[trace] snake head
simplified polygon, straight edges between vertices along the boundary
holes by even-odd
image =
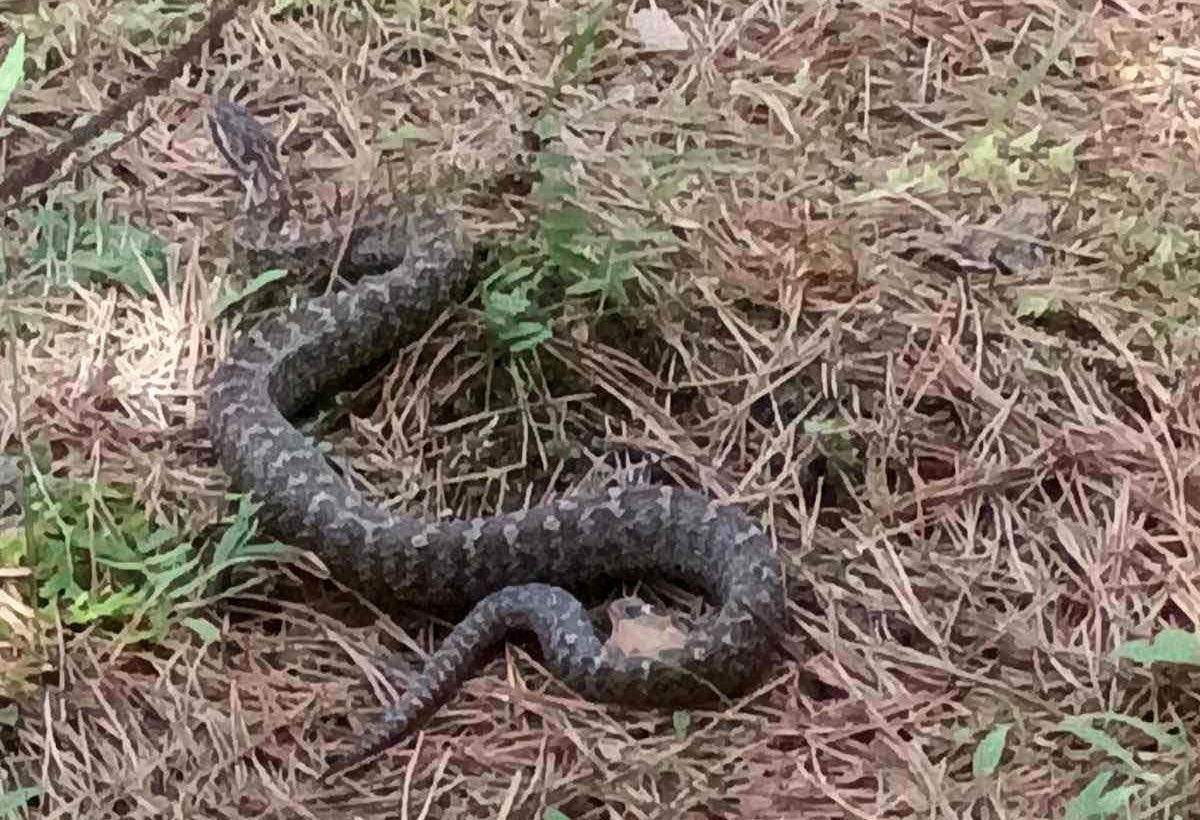
[[[243,106],[231,100],[221,92],[213,96],[207,117],[213,141],[218,150],[243,183],[252,205],[259,206],[272,201],[286,201],[286,179],[281,169],[276,151],[276,140],[264,126]]]

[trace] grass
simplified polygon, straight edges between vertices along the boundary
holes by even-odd
[[[142,108],[87,156],[41,197],[7,214],[0,438],[30,469],[26,520],[2,531],[0,579],[0,816],[214,816],[675,817],[1184,817],[1195,793],[1197,476],[1195,134],[1191,17],[1165,4],[840,4],[781,2],[657,5],[688,39],[685,51],[644,49],[639,38],[675,38],[624,3],[337,4],[281,2],[242,12],[198,67]],[[328,448],[370,495],[419,515],[480,515],[622,480],[679,482],[746,506],[770,531],[789,570],[791,658],[753,695],[719,710],[629,711],[580,702],[513,645],[413,739],[339,786],[314,784],[328,757],[351,746],[446,629],[414,614],[381,613],[259,543],[250,510],[231,503],[206,441],[204,387],[251,295],[300,273],[230,270],[224,228],[237,188],[208,142],[198,105],[211,87],[232,85],[288,130],[299,188],[311,196],[449,190],[486,255],[484,284],[366,390],[338,406]],[[4,162],[50,148],[70,126],[133,81],[197,24],[203,3],[33,2],[4,19],[0,44],[25,79],[0,71]]]

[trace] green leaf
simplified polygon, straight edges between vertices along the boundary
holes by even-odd
[[[604,279],[588,279],[572,284],[565,289],[566,294],[572,296],[580,296],[607,290],[610,284]]]
[[[97,564],[116,569],[140,572],[148,574],[154,573],[160,565],[172,565],[186,557],[192,550],[192,545],[182,542],[167,552],[157,552],[149,554],[145,557],[138,556],[133,560],[120,560],[103,555],[97,555]],[[113,543],[125,546],[119,540]]]
[[[1093,716],[1097,718],[1125,724],[1141,731],[1154,739],[1163,750],[1182,751],[1188,747],[1186,728],[1177,721],[1174,731],[1159,725],[1125,714],[1114,712],[1102,712]]]
[[[135,588],[126,588],[107,595],[93,595],[85,591],[76,596],[67,611],[71,622],[78,625],[85,625],[95,621],[121,614],[132,614],[147,598],[146,591]]]
[[[76,281],[87,283],[98,281],[122,283],[137,295],[144,296],[152,291],[152,282],[165,282],[166,268],[165,242],[153,234],[128,224],[117,224],[101,219],[78,220],[71,209],[46,207],[39,210],[30,220],[37,231],[37,241],[30,255],[31,259],[68,273]]]
[[[405,125],[388,132],[380,138],[379,143],[382,150],[394,150],[400,148],[407,147],[409,143],[420,141],[427,141],[435,139],[437,135],[434,130],[412,125]]]
[[[26,807],[32,799],[42,794],[40,787],[30,786],[18,788],[12,791],[0,792],[0,818],[6,818],[15,817],[18,810]]]
[[[548,331],[544,332],[515,343],[510,344],[509,348],[512,353],[519,353],[534,349],[546,341],[551,338],[552,334]]]
[[[520,316],[531,307],[532,302],[521,292],[511,293],[499,292],[487,294],[485,301],[485,308],[489,319],[495,321],[496,317],[491,314],[498,314],[502,317],[513,317]]]
[[[1180,254],[1186,250],[1186,246],[1181,247],[1179,251],[1176,251],[1176,247],[1179,243],[1178,238],[1171,233],[1165,233],[1160,238],[1149,261],[1149,264],[1161,267],[1175,261]]]
[[[672,719],[674,732],[677,738],[682,740],[686,737],[691,723],[691,717],[689,712],[685,710],[677,710],[673,712]]]
[[[599,27],[609,9],[609,2],[601,2],[589,14],[584,17],[583,25],[578,28],[571,40],[571,46],[562,63],[564,79],[571,79],[585,58],[594,46]]]
[[[1075,169],[1075,150],[1086,138],[1081,136],[1072,139],[1063,145],[1050,148],[1047,152],[1047,164],[1053,169],[1065,174],[1071,174]]]
[[[1058,299],[1025,289],[1019,292],[1016,308],[1016,314],[1018,318],[1027,316],[1040,317],[1047,312],[1058,308],[1061,304]]]
[[[17,34],[14,42],[6,54],[4,59],[0,66],[0,113],[3,112],[17,86],[24,78],[25,44],[25,34],[22,32]]]
[[[937,194],[949,192],[949,184],[941,168],[928,164],[924,164],[921,175],[916,181],[916,189],[919,194]]]
[[[251,533],[253,525],[253,520],[248,510],[256,508],[246,495],[239,498],[239,509],[232,522],[225,529],[214,551],[214,564],[225,565],[237,553]]]
[[[1140,768],[1132,754],[1117,741],[1105,732],[1092,726],[1078,718],[1066,718],[1057,725],[1060,730],[1073,734],[1095,749],[1103,752],[1119,760],[1126,765],[1135,770]]]
[[[59,561],[56,566],[51,567],[51,572],[47,573],[46,579],[39,587],[38,593],[43,600],[54,600],[60,597],[73,598],[83,590],[75,581],[68,561]],[[68,552],[68,548],[60,548],[64,554]]]
[[[219,317],[230,307],[242,301],[268,285],[287,276],[287,271],[282,269],[273,269],[261,273],[254,277],[243,290],[226,292],[218,301],[215,307],[215,316]]]
[[[998,151],[996,147],[996,132],[988,132],[970,138],[966,144],[966,156],[960,164],[960,173],[968,179],[975,181],[986,181],[990,179],[995,168],[1000,164]]]
[[[571,820],[571,818],[560,810],[553,807],[549,807],[544,811],[542,816],[543,820]]]
[[[573,184],[564,174],[543,175],[535,185],[532,193],[534,201],[544,205],[562,202],[577,194]]]
[[[522,338],[538,334],[545,330],[545,326],[540,323],[534,322],[525,321],[516,323],[507,330],[500,334],[500,338],[506,340],[518,338]]]
[[[215,642],[220,636],[220,630],[210,622],[204,619],[191,617],[182,618],[182,623],[197,634],[205,645]]]
[[[551,331],[543,325],[531,322],[520,322],[516,327],[500,335],[503,341],[510,341],[509,350],[514,353],[522,352],[535,348],[552,337]]]
[[[976,748],[972,760],[972,768],[973,774],[976,778],[989,776],[994,772],[1000,761],[1005,749],[1006,739],[1012,724],[1001,724],[992,728]]]
[[[543,140],[547,140],[557,135],[560,125],[559,117],[553,111],[548,111],[537,118],[534,124],[534,131],[537,136]]]
[[[541,221],[541,229],[546,238],[559,243],[565,244],[575,237],[588,233],[590,229],[590,221],[586,212],[580,208],[572,206],[565,206],[544,214]]]
[[[30,506],[33,523],[39,530],[43,547],[35,570],[39,583],[39,611],[48,614],[58,612],[62,620],[75,625],[111,620],[124,622],[120,636],[127,640],[160,639],[181,617],[222,568],[170,526],[154,527],[128,490],[111,485],[64,482],[61,490],[56,484],[53,497],[39,497]],[[254,529],[249,522],[256,507],[244,499],[239,511],[242,518],[220,556],[226,564],[277,557],[288,548],[274,543],[263,545],[247,544]],[[89,573],[88,567],[99,567],[103,572]],[[204,637],[212,631],[199,626]]]
[[[817,437],[832,436],[839,436],[845,434],[849,429],[848,425],[835,418],[825,417],[806,419],[801,426],[806,435]]]
[[[1041,130],[1041,125],[1039,124],[1024,134],[1015,138],[1010,142],[1009,147],[1011,152],[1021,154],[1027,153],[1031,151],[1035,145]]]
[[[485,289],[506,288],[513,288],[531,277],[535,272],[535,268],[529,265],[520,265],[510,264],[502,267],[487,277],[483,283]]]
[[[589,255],[571,247],[566,243],[550,243],[546,250],[546,256],[560,272],[567,273],[582,277],[595,271],[596,263]]]
[[[0,725],[11,726],[15,725],[19,715],[18,709],[15,704],[11,704],[0,709]]]
[[[1129,801],[1141,791],[1141,785],[1128,785],[1111,790],[1102,795],[1097,802],[1097,810],[1104,815],[1117,814],[1123,814],[1127,808]]]
[[[1200,666],[1200,634],[1180,629],[1165,629],[1150,641],[1142,640],[1129,641],[1118,647],[1114,654],[1117,659],[1127,658],[1141,664],[1151,664],[1155,662],[1162,662],[1195,666]]]
[[[1140,787],[1135,785],[1120,787],[1108,792],[1104,791],[1114,773],[1111,769],[1101,772],[1068,804],[1065,814],[1065,820],[1084,820],[1095,817],[1102,817],[1123,812],[1127,807],[1130,799],[1140,791]]]
[[[162,526],[148,534],[137,542],[137,551],[145,555],[158,554],[165,546],[178,538],[178,534],[173,527]]]
[[[286,561],[299,558],[303,551],[295,547],[276,541],[249,543],[239,548],[238,553],[227,562],[227,566],[232,566],[238,564],[271,560],[276,561]]]

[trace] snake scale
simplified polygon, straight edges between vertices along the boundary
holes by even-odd
[[[259,503],[259,521],[274,537],[318,554],[333,576],[381,605],[400,602],[438,612],[466,613],[363,747],[333,768],[341,771],[398,742],[429,718],[482,662],[485,653],[514,629],[535,633],[547,669],[579,694],[595,701],[662,707],[696,706],[743,693],[760,680],[775,654],[774,635],[765,626],[781,626],[785,615],[782,569],[764,533],[740,510],[691,490],[667,486],[637,486],[588,497],[568,497],[520,511],[469,520],[420,520],[383,509],[353,489],[288,418],[424,331],[440,311],[465,298],[472,284],[467,243],[449,216],[412,208],[402,216],[374,213],[352,228],[341,269],[356,276],[352,284],[267,317],[239,336],[210,381],[210,434],[221,465],[235,486]],[[702,589],[720,605],[688,631],[684,645],[640,658],[603,647],[581,603],[562,586],[629,577],[673,579]],[[267,202],[246,208],[233,219],[235,258],[247,268],[330,265],[343,238],[332,223],[289,230]],[[281,182],[273,138],[242,106],[218,97],[208,119],[219,151],[263,203]]]

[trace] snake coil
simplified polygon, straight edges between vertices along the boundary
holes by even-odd
[[[222,466],[236,487],[260,502],[260,523],[279,539],[316,552],[335,577],[383,606],[396,600],[435,611],[467,612],[365,747],[335,768],[340,771],[401,740],[450,698],[491,647],[511,630],[530,630],[537,636],[547,669],[580,694],[594,700],[648,706],[684,706],[742,693],[760,679],[774,656],[772,636],[755,619],[779,626],[785,613],[781,566],[764,534],[736,507],[724,506],[695,491],[667,486],[640,486],[587,497],[569,497],[522,511],[469,520],[422,521],[386,510],[354,491],[288,418],[356,372],[420,334],[442,309],[465,297],[472,280],[466,243],[448,216],[413,211],[402,218],[379,213],[352,230],[342,268],[364,276],[345,289],[312,299],[264,320],[239,337],[211,380],[209,407],[211,436]],[[562,587],[615,576],[665,577],[700,587],[721,603],[687,635],[683,647],[635,658],[604,648],[579,601]],[[242,265],[322,266],[335,257],[341,240],[334,225],[309,226],[300,231],[282,229],[268,206],[257,206],[234,218],[234,245]],[[243,107],[220,98],[208,117],[217,147],[250,189],[259,191],[282,184],[271,138]]]

